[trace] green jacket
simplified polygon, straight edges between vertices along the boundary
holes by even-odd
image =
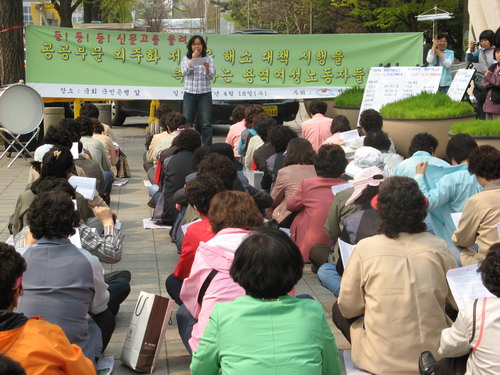
[[[276,301],[265,301],[248,296],[242,296],[231,302],[219,303],[215,305],[197,350],[194,354],[190,368],[192,375],[217,375],[220,367],[222,374],[257,375],[340,375],[343,370],[332,332],[326,321],[322,306],[319,302],[307,299],[299,299],[289,296],[282,296]]]

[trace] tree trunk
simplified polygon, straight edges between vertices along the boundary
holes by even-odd
[[[24,78],[24,61],[23,38],[23,13],[22,0],[0,0],[0,85],[15,83]]]

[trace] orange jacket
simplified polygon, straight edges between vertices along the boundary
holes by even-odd
[[[0,331],[0,352],[21,364],[28,375],[58,375],[62,374],[73,375],[95,375],[96,371],[91,360],[85,357],[81,349],[76,345],[71,344],[60,327],[56,325],[40,320],[38,316],[28,320],[21,327],[4,331]]]

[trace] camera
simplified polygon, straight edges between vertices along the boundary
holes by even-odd
[[[478,47],[480,46],[480,42],[474,42],[475,46]]]

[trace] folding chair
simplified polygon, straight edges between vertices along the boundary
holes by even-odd
[[[9,153],[15,152],[17,153],[8,165],[8,169],[12,165],[19,156],[21,156],[28,160],[25,154],[30,152],[26,149],[32,141],[38,137],[40,130],[39,126],[43,118],[44,110],[43,100],[36,90],[23,84],[14,84],[0,87],[0,136],[3,140],[5,144],[5,151],[0,155],[0,159]],[[21,136],[29,133],[33,133],[28,141],[21,141]]]

